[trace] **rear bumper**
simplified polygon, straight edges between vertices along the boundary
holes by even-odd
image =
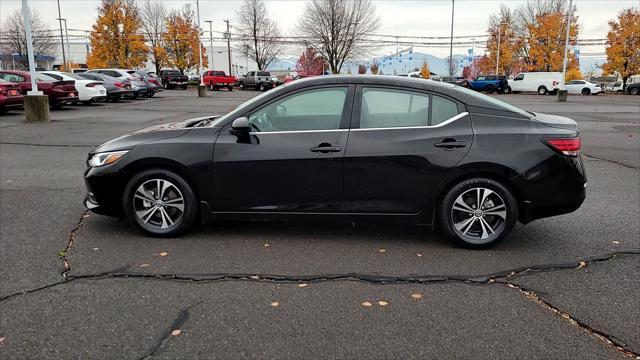
[[[80,99],[76,96],[77,97],[62,97],[54,98],[52,101],[53,104],[73,104],[78,102],[79,100]]]
[[[11,97],[6,97],[0,98],[0,107],[8,108],[11,107],[19,107],[23,105],[23,97],[21,96],[9,96]]]

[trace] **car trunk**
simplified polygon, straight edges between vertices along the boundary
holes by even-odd
[[[75,81],[69,80],[59,80],[61,81],[56,81],[52,82],[52,89],[59,91],[73,92],[74,93],[76,92],[75,85]]]
[[[578,127],[577,122],[569,118],[555,115],[539,113],[535,113],[535,120],[540,122],[547,126],[557,128],[577,131]]]

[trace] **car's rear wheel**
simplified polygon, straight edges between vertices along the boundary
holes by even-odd
[[[638,95],[640,92],[640,90],[639,89],[634,87],[629,90],[629,93],[632,95]]]
[[[517,219],[517,201],[508,189],[503,185],[495,180],[484,178],[475,178],[462,181],[451,188],[444,197],[438,209],[438,217],[439,225],[445,235],[460,246],[470,248],[483,248],[491,246],[497,243],[511,231]]]
[[[245,90],[245,86],[244,83],[240,82],[239,85],[239,89],[241,90]]]
[[[233,86],[228,86],[227,88],[229,92],[233,91]]]
[[[133,176],[126,186],[123,198],[123,208],[129,221],[149,235],[161,237],[167,237],[176,236],[188,230],[196,220],[198,212],[196,198],[191,187],[182,177],[171,171],[160,169],[153,169],[143,171]]]
[[[591,91],[589,90],[591,89],[586,88],[582,89],[581,94],[584,95],[590,95]]]
[[[537,91],[538,93],[538,94],[542,95],[546,95],[548,93],[548,89],[544,86],[540,86]]]
[[[493,94],[495,90],[495,87],[491,85],[488,85],[485,89],[486,93],[489,94]]]

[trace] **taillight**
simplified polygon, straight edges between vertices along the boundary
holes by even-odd
[[[120,82],[116,82],[113,84],[117,87],[124,88],[125,86],[126,85]]]
[[[572,138],[551,138],[545,139],[545,143],[558,152],[568,156],[578,156],[581,145],[581,141],[580,137],[576,137]]]
[[[84,86],[86,87],[91,87],[91,88],[96,86],[97,85],[101,84],[99,83],[89,83]]]

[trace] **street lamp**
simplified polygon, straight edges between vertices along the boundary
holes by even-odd
[[[212,21],[208,20],[204,20],[206,21],[204,22],[209,24],[210,40],[210,45],[211,57],[209,60],[209,68],[212,69],[214,69],[213,68],[212,64],[214,55],[213,48],[212,26]]]

